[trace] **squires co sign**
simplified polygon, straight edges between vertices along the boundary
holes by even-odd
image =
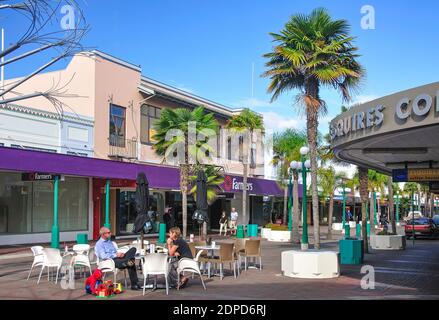
[[[360,130],[364,130],[372,127],[381,125],[384,120],[384,116],[383,111],[385,107],[381,105],[377,106],[377,107],[369,109],[365,112],[360,112],[356,113],[349,117],[342,118],[335,123],[331,123],[330,130],[331,139],[334,140],[338,137],[341,137]]]
[[[383,105],[379,105],[366,111],[364,111],[355,113],[351,116],[340,119],[331,123],[330,130],[331,140],[333,141],[340,137],[346,136],[352,133],[362,130],[370,129],[374,127],[379,127],[385,121],[383,111],[387,108]],[[394,107],[394,121],[400,125],[404,124],[411,118],[416,121],[419,122],[426,118],[429,114],[431,110],[435,108],[435,112],[439,113],[439,90],[436,96],[436,105],[434,108],[434,98],[428,94],[421,94],[417,96],[412,100],[408,98],[404,98],[398,101]]]

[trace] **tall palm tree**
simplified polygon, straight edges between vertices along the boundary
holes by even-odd
[[[251,150],[253,143],[253,133],[257,130],[264,131],[264,126],[262,117],[258,115],[254,112],[247,108],[245,108],[242,112],[237,115],[233,116],[228,122],[226,126],[228,129],[235,133],[240,133],[244,135],[242,161],[243,165],[243,198],[242,200],[243,224],[248,224],[247,215],[247,190],[248,172],[249,162],[251,155]],[[247,139],[244,138],[247,136]]]
[[[289,178],[289,173],[290,163],[293,161],[300,161],[301,157],[300,148],[307,143],[306,133],[292,129],[288,129],[281,133],[276,133],[273,137],[273,157],[272,164],[279,166],[278,176],[278,180],[282,182]],[[299,243],[300,239],[299,232],[300,214],[299,205],[298,174],[295,170],[293,173],[293,218],[292,239],[293,243]],[[286,204],[287,198],[287,194],[285,194],[284,203],[284,219],[286,216],[287,208]],[[288,185],[283,184],[286,192],[288,189]]]
[[[378,171],[373,170],[369,170],[368,173],[368,183],[370,192],[379,191],[382,196],[382,199],[385,193],[385,187],[388,182],[388,178],[386,175],[376,172]],[[374,205],[374,201],[372,196],[371,198],[370,215],[370,219],[371,231],[372,229],[375,233],[375,217],[374,215],[376,208],[377,205],[379,209],[378,201]]]
[[[326,106],[320,95],[321,87],[334,88],[341,93],[343,100],[351,101],[351,91],[357,88],[364,73],[363,69],[357,60],[357,49],[353,44],[354,38],[349,36],[350,26],[346,20],[333,20],[326,9],[320,8],[314,10],[308,15],[299,14],[293,15],[279,34],[270,33],[276,44],[271,52],[263,55],[270,60],[266,63],[267,71],[262,75],[270,78],[268,92],[273,94],[272,101],[276,100],[282,93],[294,89],[300,90],[297,100],[304,108],[307,119],[307,131],[311,162],[312,201],[313,207],[314,235],[315,248],[320,249],[319,228],[318,195],[317,188],[317,140],[318,116],[326,111]]]
[[[336,172],[334,168],[331,166],[327,168],[319,168],[318,173],[318,179],[319,185],[322,190],[322,197],[326,203],[326,199],[329,197],[328,227],[327,239],[329,240],[332,239],[332,223],[334,204],[334,195],[335,191],[339,186],[339,182],[342,178],[346,178],[346,174],[343,172]]]
[[[200,160],[200,153],[207,158],[213,154],[207,155],[203,148],[207,148],[205,142],[202,149],[200,146],[202,142],[189,141],[189,133],[191,126],[195,125],[195,131],[198,135],[201,131],[206,135],[206,129],[211,130],[212,134],[212,138],[216,139],[216,134],[218,131],[219,126],[212,113],[205,113],[204,107],[198,107],[191,111],[185,108],[171,109],[163,109],[160,118],[155,121],[153,125],[156,133],[152,138],[157,142],[152,146],[156,153],[161,156],[168,156],[176,151],[180,168],[180,185],[182,197],[183,238],[187,236],[187,199],[189,180],[189,175],[191,167],[194,163],[193,158],[197,164]],[[171,132],[173,129],[177,134],[173,136],[169,136],[168,132]],[[178,150],[182,150],[183,155],[178,154]]]
[[[368,246],[367,227],[367,208],[369,195],[368,188],[368,169],[363,167],[358,167],[358,171],[357,174],[359,183],[361,203],[362,203],[362,228],[363,244],[364,252],[367,253],[369,252]]]

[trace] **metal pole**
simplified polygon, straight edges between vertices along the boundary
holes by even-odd
[[[415,217],[413,209],[414,209],[414,193],[412,193],[411,200],[411,204],[412,220],[412,231],[413,243],[413,247],[415,244]]]
[[[4,66],[2,65],[1,69],[0,75],[1,79],[1,91],[5,90],[4,89]],[[2,27],[1,34],[2,39],[1,48],[2,53],[4,50],[4,30]],[[4,62],[4,55],[1,59],[2,64],[5,63]]]
[[[396,222],[399,223],[399,193],[397,193],[396,198]]]
[[[58,199],[59,181],[59,177],[55,175],[54,186],[54,219],[52,228],[51,243],[51,247],[54,248],[59,248],[59,235],[58,214]]]
[[[111,230],[110,217],[110,179],[106,180],[106,198],[105,217],[105,222],[104,226],[109,229]]]
[[[376,193],[374,190],[373,195],[373,201],[374,217],[374,222],[375,226],[378,225],[377,216],[377,200]]]
[[[293,224],[292,219],[293,219],[292,214],[292,174],[291,169],[289,169],[290,171],[289,183],[288,188],[288,220],[289,218],[288,225],[288,229],[291,233]]]
[[[305,159],[303,155],[301,158],[302,162],[302,166],[303,194],[302,206],[303,214],[303,225],[302,240],[301,249],[304,250],[308,250],[309,245],[308,242],[308,235],[307,214],[307,188],[306,190],[307,184],[307,170],[305,164]]]
[[[343,189],[343,211],[342,215],[343,223],[343,229],[345,232],[345,238],[349,238],[350,236],[350,228],[349,221],[346,225],[346,192],[344,183],[342,187]]]

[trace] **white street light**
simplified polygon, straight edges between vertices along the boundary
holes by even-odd
[[[308,169],[312,168],[311,167],[311,161],[310,160],[306,160],[305,163],[305,167]]]
[[[290,168],[294,170],[298,169],[299,167],[299,163],[296,161],[292,161],[290,164]]]
[[[306,155],[309,153],[309,148],[305,146],[301,148],[300,151],[301,155],[305,156]]]

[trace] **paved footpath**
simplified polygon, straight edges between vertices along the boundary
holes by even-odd
[[[320,280],[309,280],[288,278],[281,275],[281,252],[292,248],[291,244],[271,243],[264,240],[262,243],[263,267],[262,271],[251,269],[244,271],[235,279],[230,271],[222,281],[217,277],[205,280],[208,291],[204,291],[198,278],[190,280],[187,287],[179,291],[171,289],[168,297],[162,289],[142,295],[142,292],[128,291],[111,299],[177,299],[181,300],[232,299],[250,300],[261,299],[291,300],[296,299],[340,299],[345,300],[354,299],[439,299],[439,240],[417,240],[415,246],[408,240],[406,251],[373,251],[365,257],[364,265],[373,266],[375,271],[375,290],[365,290],[361,288],[361,266],[341,266],[341,275],[338,279]],[[0,256],[0,299],[63,299],[74,300],[81,299],[98,300],[94,297],[84,293],[84,278],[77,274],[76,290],[62,289],[60,284],[55,285],[54,281],[48,282],[46,272],[39,285],[36,284],[39,269],[34,271],[29,281],[25,281],[33,258],[26,254],[16,253],[15,257],[10,254],[6,256]],[[322,249],[338,250],[338,233],[333,241],[323,241]]]

